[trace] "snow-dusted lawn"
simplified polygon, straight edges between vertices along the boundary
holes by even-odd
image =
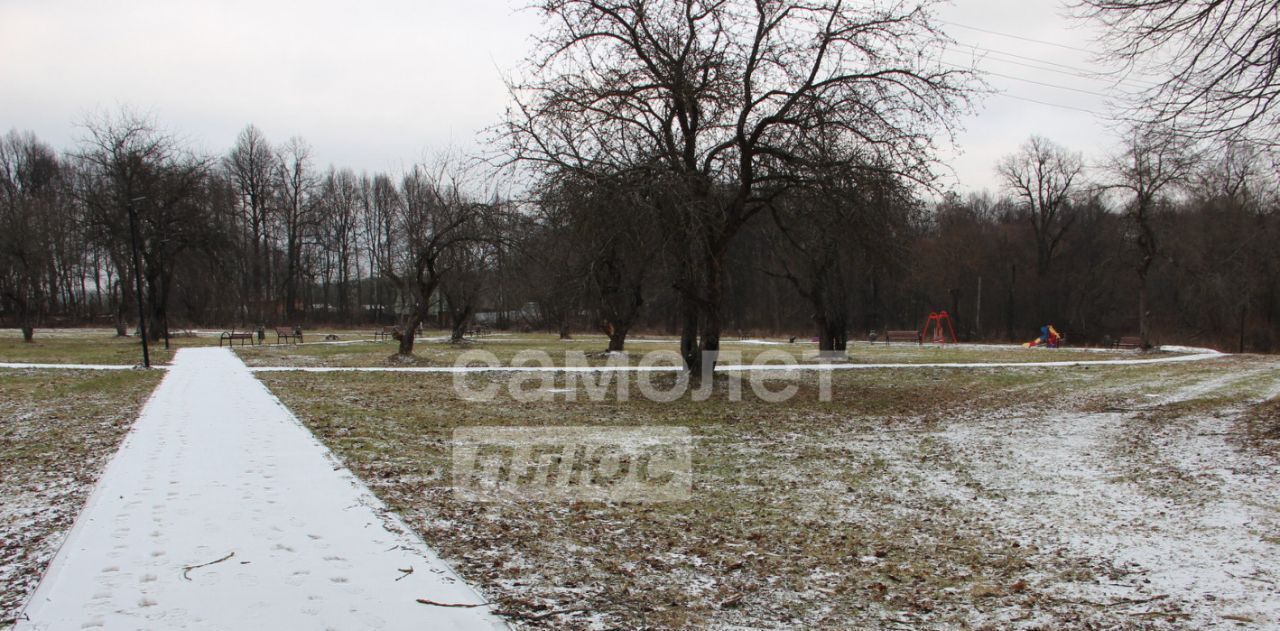
[[[1163,364],[972,368],[959,363],[1141,359],[1135,352],[859,345],[850,349],[852,361],[918,366],[837,371],[833,402],[818,402],[815,373],[800,375],[801,393],[784,405],[748,400],[659,403],[578,400],[535,403],[461,400],[449,374],[256,372],[337,456],[492,603],[517,626],[556,628],[1223,628],[1280,626],[1280,466],[1280,362],[1266,357],[1211,357]],[[387,551],[368,547],[397,535],[362,489],[336,472],[311,440],[281,409],[228,396],[261,388],[225,351],[193,351],[231,361],[175,377],[166,414],[152,420],[129,470],[147,475],[110,475],[112,492],[96,501],[113,527],[71,539],[93,568],[61,571],[85,597],[71,599],[103,616],[145,616],[241,615],[245,603],[261,602],[270,619],[284,625],[311,618],[342,627],[377,598],[400,594],[376,614],[397,623],[435,610],[408,597],[432,598],[425,582],[384,576],[383,562],[348,562],[340,581],[307,583],[333,565],[316,542],[343,542],[373,559]],[[0,629],[28,594],[160,371],[0,370]],[[693,496],[689,501],[667,504],[469,503],[449,490],[452,429],[476,425],[687,426],[695,436]],[[395,346],[361,341],[362,331],[299,347],[236,350],[239,356],[259,365],[380,366]],[[1,360],[104,361],[117,349],[93,349],[99,337],[50,332],[43,349],[0,338]],[[488,348],[504,359],[522,350],[599,350],[603,340],[494,335],[466,348]],[[447,368],[460,349],[428,340],[420,346],[427,367]],[[319,506],[349,495],[340,512],[370,515],[357,525],[342,517],[312,519]],[[792,346],[775,339],[726,343],[745,355]],[[179,570],[223,555],[237,549],[236,559],[194,570],[188,582]],[[208,542],[218,530],[249,535],[221,547]],[[671,346],[670,339],[636,340],[633,353]],[[310,575],[278,575],[300,554]],[[300,589],[327,602],[294,608]],[[64,610],[47,604],[28,609],[46,617]],[[279,588],[250,589],[253,577]],[[483,611],[440,607],[445,615]],[[197,490],[175,494],[170,481]],[[506,380],[495,372],[468,380]]]
[[[1048,368],[845,371],[835,375],[835,401],[821,404],[810,381],[791,402],[574,402],[467,402],[455,397],[450,376],[407,373],[257,373],[311,429],[470,580],[528,626],[554,628],[658,627],[1069,628],[1223,628],[1280,626],[1280,518],[1274,406],[1254,405],[1280,392],[1280,362],[1244,357],[1161,365]],[[521,425],[688,426],[695,436],[693,497],[686,503],[640,505],[579,504],[477,504],[460,501],[449,488],[449,435],[456,426]]]
[[[0,628],[7,627],[35,585],[85,500],[102,469],[133,422],[144,399],[160,379],[163,373],[82,371],[68,370],[48,371],[0,370]]]

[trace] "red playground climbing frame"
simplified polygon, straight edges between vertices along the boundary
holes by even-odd
[[[931,341],[935,343],[956,343],[957,341],[951,319],[947,311],[944,310],[939,312],[931,312],[921,334],[921,339],[927,341]],[[930,327],[933,326],[933,335],[930,339]],[[945,322],[945,332],[943,327]],[[950,339],[947,339],[948,334]]]

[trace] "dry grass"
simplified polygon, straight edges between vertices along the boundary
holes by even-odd
[[[74,329],[38,330],[32,342],[24,342],[16,330],[0,330],[0,362],[23,363],[142,365],[142,350],[140,340],[135,337],[118,337],[112,329]],[[165,350],[163,341],[150,344],[149,352],[153,365],[163,365],[169,363],[177,349],[192,346],[218,345],[217,333],[205,333],[194,337],[173,337],[170,341],[171,349]]]
[[[645,401],[469,402],[456,397],[449,377],[408,374],[265,374],[261,376],[307,425],[452,562],[506,610],[521,612],[525,626],[553,628],[672,628],[751,626],[755,628],[1157,627],[1165,624],[1054,596],[1052,587],[1063,582],[1087,582],[1113,571],[1107,564],[1004,535],[960,498],[931,492],[939,472],[963,472],[946,445],[932,438],[949,425],[996,411],[1048,409],[1073,403],[1080,391],[1100,387],[1111,379],[1151,380],[1162,368],[1120,368],[1109,374],[1085,370],[954,371],[898,370],[837,374],[832,402],[818,402],[815,384],[805,380],[797,397],[782,406],[757,400],[656,403]],[[672,425],[690,428],[695,438],[693,498],[689,501],[663,504],[554,503],[470,503],[457,498],[448,486],[451,430],[475,425],[594,426]]]
[[[1003,346],[884,344],[857,342],[850,345],[847,356],[852,363],[900,363],[904,364],[998,362],[1092,361],[1111,359],[1132,359],[1140,355],[1132,351],[1106,351],[1082,349],[1031,349]],[[497,334],[469,339],[463,344],[449,344],[441,331],[439,335],[429,332],[415,343],[416,366],[453,366],[465,352],[476,351],[490,353],[506,366],[529,352],[546,353],[552,365],[565,366],[568,353],[583,354],[588,365],[602,365],[611,359],[600,356],[607,345],[607,339],[598,335],[580,335],[566,341],[547,334]],[[392,365],[391,356],[398,350],[394,341],[376,342],[365,332],[342,332],[337,336],[344,344],[309,344],[294,346],[237,347],[238,354],[251,366],[292,366],[367,367]],[[784,340],[766,340],[762,343],[729,339],[722,342],[724,364],[751,363],[765,353],[786,353],[800,363],[814,362],[817,345],[806,341],[789,343]],[[647,353],[662,352],[678,359],[678,341],[669,337],[640,337],[629,341],[625,364],[638,365]]]
[[[0,627],[11,620],[34,587],[106,463],[133,422],[144,399],[162,376],[156,371],[36,371],[0,370]]]

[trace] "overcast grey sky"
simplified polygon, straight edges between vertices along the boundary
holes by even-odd
[[[381,0],[362,2],[327,0],[0,0],[0,129],[30,130],[57,148],[70,148],[80,133],[75,124],[95,110],[129,105],[153,114],[161,125],[186,137],[198,147],[218,154],[229,148],[239,130],[252,121],[277,143],[297,134],[313,145],[316,162],[365,170],[400,170],[436,147],[473,147],[477,132],[499,120],[507,99],[500,74],[519,64],[540,21],[532,12],[518,10],[524,0]],[[947,157],[957,176],[950,184],[962,190],[999,186],[993,171],[995,161],[1035,132],[1098,159],[1112,144],[1103,121],[1086,110],[1102,112],[1113,85],[1078,72],[1097,68],[1091,62],[1092,33],[1067,19],[1061,0],[962,0],[940,8],[939,15],[952,38],[969,47],[947,56],[961,65],[980,55],[980,67],[992,73],[988,82],[1004,94],[987,97],[978,114],[965,120],[958,155]]]

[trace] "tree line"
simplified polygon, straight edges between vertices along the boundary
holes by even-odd
[[[4,316],[30,339],[36,326],[102,323],[127,336],[142,317],[157,340],[182,328],[336,324],[398,326],[399,355],[410,356],[418,329],[441,326],[459,340],[476,321],[504,328],[603,332],[617,351],[636,330],[676,334],[690,370],[713,366],[722,337],[760,333],[816,337],[822,350],[837,350],[874,331],[919,328],[930,312],[947,309],[966,340],[1023,340],[1050,323],[1081,344],[1136,334],[1146,343],[1196,343],[1234,349],[1271,350],[1277,334],[1277,191],[1268,153],[1240,136],[1195,137],[1167,120],[1130,120],[1122,152],[1086,157],[1036,136],[995,165],[1002,189],[964,196],[936,191],[937,147],[984,88],[975,73],[941,63],[934,53],[949,41],[925,10],[897,3],[825,4],[667,0],[547,0],[539,4],[547,25],[524,73],[510,81],[513,107],[491,131],[485,160],[446,155],[396,174],[317,166],[305,140],[276,142],[250,124],[223,155],[201,155],[149,119],[126,110],[86,120],[79,144],[60,154],[30,133],[11,132],[0,141],[0,298]],[[137,314],[134,275],[141,276],[145,313]]]
[[[198,156],[144,120],[124,115],[94,127],[79,147],[60,154],[29,133],[11,132],[0,140],[0,287],[5,318],[30,336],[35,326],[106,324],[128,335],[136,325],[129,211],[136,212],[146,316],[156,339],[172,328],[313,324],[426,326],[447,328],[460,338],[478,314],[495,327],[608,334],[610,350],[621,350],[630,331],[680,332],[685,269],[657,198],[672,193],[640,174],[597,180],[568,175],[546,182],[522,199],[487,193],[447,163],[420,165],[398,175],[315,167],[306,143],[296,138],[274,145],[250,125],[223,157]],[[823,348],[839,349],[874,330],[918,328],[929,311],[949,310],[965,340],[1020,340],[1050,322],[1080,343],[1139,333],[1156,342],[1270,350],[1277,339],[1280,217],[1274,177],[1265,156],[1243,145],[1200,154],[1153,155],[1169,148],[1135,137],[1128,152],[1089,170],[1082,156],[1036,137],[997,166],[1008,186],[998,193],[949,194],[927,202],[899,179],[867,172],[782,196],[748,222],[724,254],[723,319],[729,334],[768,333],[818,337]]]

